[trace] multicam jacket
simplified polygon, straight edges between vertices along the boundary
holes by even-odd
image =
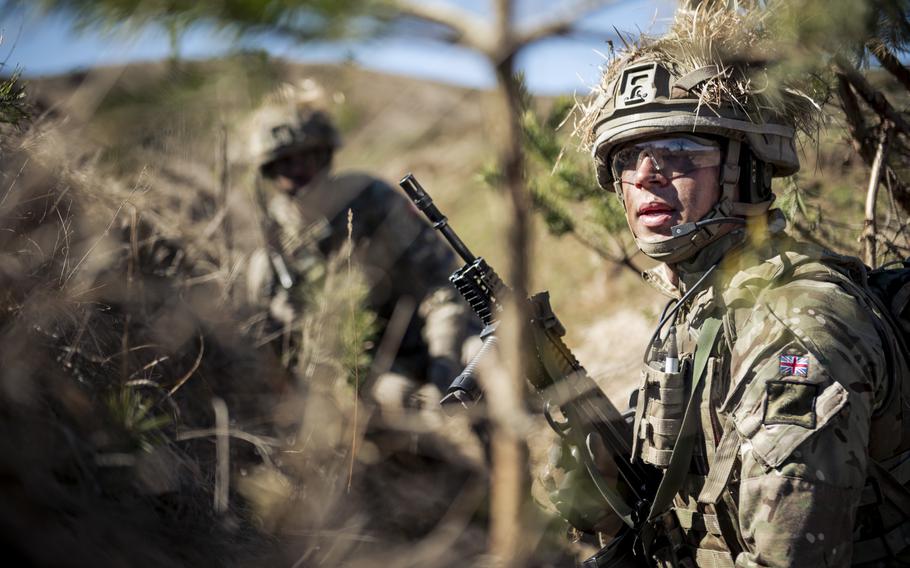
[[[382,333],[400,302],[410,303],[414,310],[395,357],[394,370],[420,380],[428,379],[444,389],[458,372],[461,344],[472,329],[471,313],[448,282],[448,276],[456,268],[454,255],[403,196],[378,179],[362,174],[346,174],[319,179],[293,197],[281,194],[272,195],[266,206],[279,234],[270,246],[278,246],[290,271],[300,278],[323,259],[339,252],[350,239],[353,246],[353,260],[366,279],[369,289],[367,297],[369,308],[376,314]]]
[[[699,415],[698,441],[685,478],[668,511],[657,519],[659,537],[650,548],[651,559],[657,566],[801,566],[898,565],[895,557],[910,546],[910,526],[900,504],[902,486],[910,477],[906,451],[910,446],[910,421],[901,421],[910,396],[900,379],[908,376],[904,354],[863,286],[864,266],[857,260],[794,241],[784,233],[780,213],[769,215],[770,226],[749,234],[771,235],[757,243],[738,230],[702,251],[695,260],[679,267],[680,287],[672,286],[659,268],[646,274],[646,279],[670,297],[678,300],[714,263],[721,262],[704,287],[675,317],[680,363],[679,373],[664,373],[660,353],[644,366],[635,423],[637,458],[664,470],[669,466],[690,394],[693,355],[701,333],[712,317],[722,322],[691,410]]]

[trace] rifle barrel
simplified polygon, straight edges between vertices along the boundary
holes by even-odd
[[[447,217],[440,212],[429,195],[413,175],[409,173],[400,180],[399,184],[413,203],[427,218],[432,224],[433,228],[439,230],[456,253],[469,265],[477,259],[474,255],[449,225]]]

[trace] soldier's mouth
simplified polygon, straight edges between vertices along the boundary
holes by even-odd
[[[639,207],[638,212],[638,217],[641,223],[645,226],[651,228],[659,227],[665,225],[670,222],[674,209],[667,204],[655,202],[650,202]]]

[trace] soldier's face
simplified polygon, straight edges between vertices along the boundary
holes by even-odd
[[[702,166],[686,171],[674,172],[665,165],[662,169],[655,163],[662,158],[645,155],[627,169],[621,171],[620,176],[627,219],[636,237],[647,242],[658,242],[671,236],[671,227],[681,224],[701,220],[713,207],[721,196],[718,182],[719,166]],[[719,148],[717,158],[705,163],[719,163]]]
[[[273,180],[275,185],[278,190],[292,195],[311,182],[327,165],[327,160],[325,156],[315,153],[301,153],[290,155],[271,162],[263,169],[263,173],[269,178]]]

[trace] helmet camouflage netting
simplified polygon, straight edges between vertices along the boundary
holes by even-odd
[[[700,133],[723,137],[747,144],[758,158],[770,165],[774,176],[792,175],[800,168],[794,141],[797,129],[812,136],[818,124],[819,107],[806,92],[817,94],[808,77],[805,86],[775,79],[771,63],[778,60],[778,50],[767,21],[771,9],[740,12],[723,8],[701,6],[695,9],[679,10],[669,32],[661,37],[641,36],[636,43],[626,45],[605,68],[601,81],[587,101],[579,105],[581,117],[575,127],[585,145],[593,152],[600,186],[611,190],[614,181],[609,166],[609,156],[616,147],[629,141],[667,133]]]

